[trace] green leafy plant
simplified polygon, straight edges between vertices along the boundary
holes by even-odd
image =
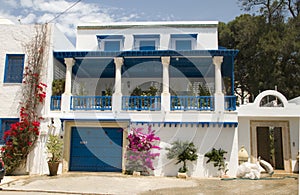
[[[183,165],[179,170],[179,172],[184,173],[188,171],[186,164],[187,161],[193,161],[197,160],[198,156],[197,154],[197,150],[193,142],[189,142],[187,141],[183,142],[178,140],[174,142],[173,142],[171,148],[166,148],[167,151],[168,149],[167,158],[170,159],[175,159],[177,160],[176,164],[183,163]]]
[[[52,86],[52,95],[55,96],[60,96],[64,93],[65,85],[65,80],[63,79],[55,79],[54,81],[53,79]]]
[[[47,145],[46,143],[47,151],[50,155],[48,161],[49,162],[60,162],[62,158],[63,150],[63,142],[61,138],[57,135],[52,135],[50,134],[48,138]]]
[[[213,162],[214,167],[218,167],[219,172],[220,171],[222,171],[226,174],[228,170],[227,167],[227,163],[224,161],[227,159],[223,156],[228,152],[222,149],[221,148],[217,150],[218,149],[213,148],[211,151],[206,153],[205,156],[209,159],[205,162],[208,163]]]

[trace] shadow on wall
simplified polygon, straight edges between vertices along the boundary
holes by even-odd
[[[234,158],[232,150],[233,150],[234,132],[235,132],[234,128],[230,128],[232,129],[223,129],[223,131],[221,131],[220,135],[213,146],[209,145],[211,146],[205,150],[199,151],[204,155],[208,152],[212,150],[212,148],[214,148],[218,150],[220,148],[226,151],[228,152],[223,156],[226,158],[225,160],[228,164],[227,168],[229,169],[228,174],[228,175],[235,176],[235,170],[233,167],[233,163],[235,162],[229,162]],[[203,157],[203,164],[202,164],[205,170],[204,175],[210,177],[216,177],[220,176],[220,172],[218,169],[218,167],[214,167],[214,162],[212,162],[206,163],[208,159],[207,157]]]

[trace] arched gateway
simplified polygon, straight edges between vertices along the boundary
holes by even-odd
[[[250,161],[255,162],[259,156],[263,159],[271,163],[271,164],[277,172],[285,172],[289,173],[298,171],[299,164],[297,160],[297,157],[299,149],[299,136],[300,116],[299,112],[300,108],[300,104],[289,102],[280,92],[273,90],[268,90],[259,94],[253,103],[240,106],[238,110],[239,126],[238,128],[239,132],[239,146],[245,145],[250,154]]]

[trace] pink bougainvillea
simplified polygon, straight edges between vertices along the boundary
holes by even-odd
[[[156,145],[160,139],[159,137],[155,136],[155,131],[151,129],[153,128],[150,126],[148,126],[148,130],[145,132],[144,128],[132,128],[127,138],[129,143],[127,147],[127,151],[126,155],[127,161],[126,166],[126,170],[128,173],[132,173],[134,171],[138,171],[143,173],[141,174],[149,174],[149,170],[154,170],[153,161],[155,158],[159,156],[159,152],[154,152],[154,149],[160,149],[160,147]]]

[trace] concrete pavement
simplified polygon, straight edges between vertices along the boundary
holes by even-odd
[[[65,174],[58,176],[51,177],[47,176],[13,177],[7,177],[0,186],[3,188],[2,192],[32,192],[30,193],[44,192],[56,194],[137,194],[142,192],[164,188],[187,187],[194,187],[197,185],[195,181],[191,179],[184,180],[171,177],[155,177],[151,176],[143,177],[145,176],[137,177],[119,174],[109,174],[77,173],[73,173],[69,174]]]
[[[145,194],[149,195],[158,194],[200,194],[204,195],[217,194],[279,194],[287,194],[289,195],[298,194],[298,174],[286,177],[277,177],[258,180],[221,180],[218,178],[203,179],[197,178],[179,179],[172,177],[163,177],[143,176],[137,177],[115,173],[69,173],[53,177],[45,176],[6,176],[0,187],[3,188],[1,195],[20,194],[28,194],[32,195],[37,194],[43,195],[56,194],[137,194]]]

